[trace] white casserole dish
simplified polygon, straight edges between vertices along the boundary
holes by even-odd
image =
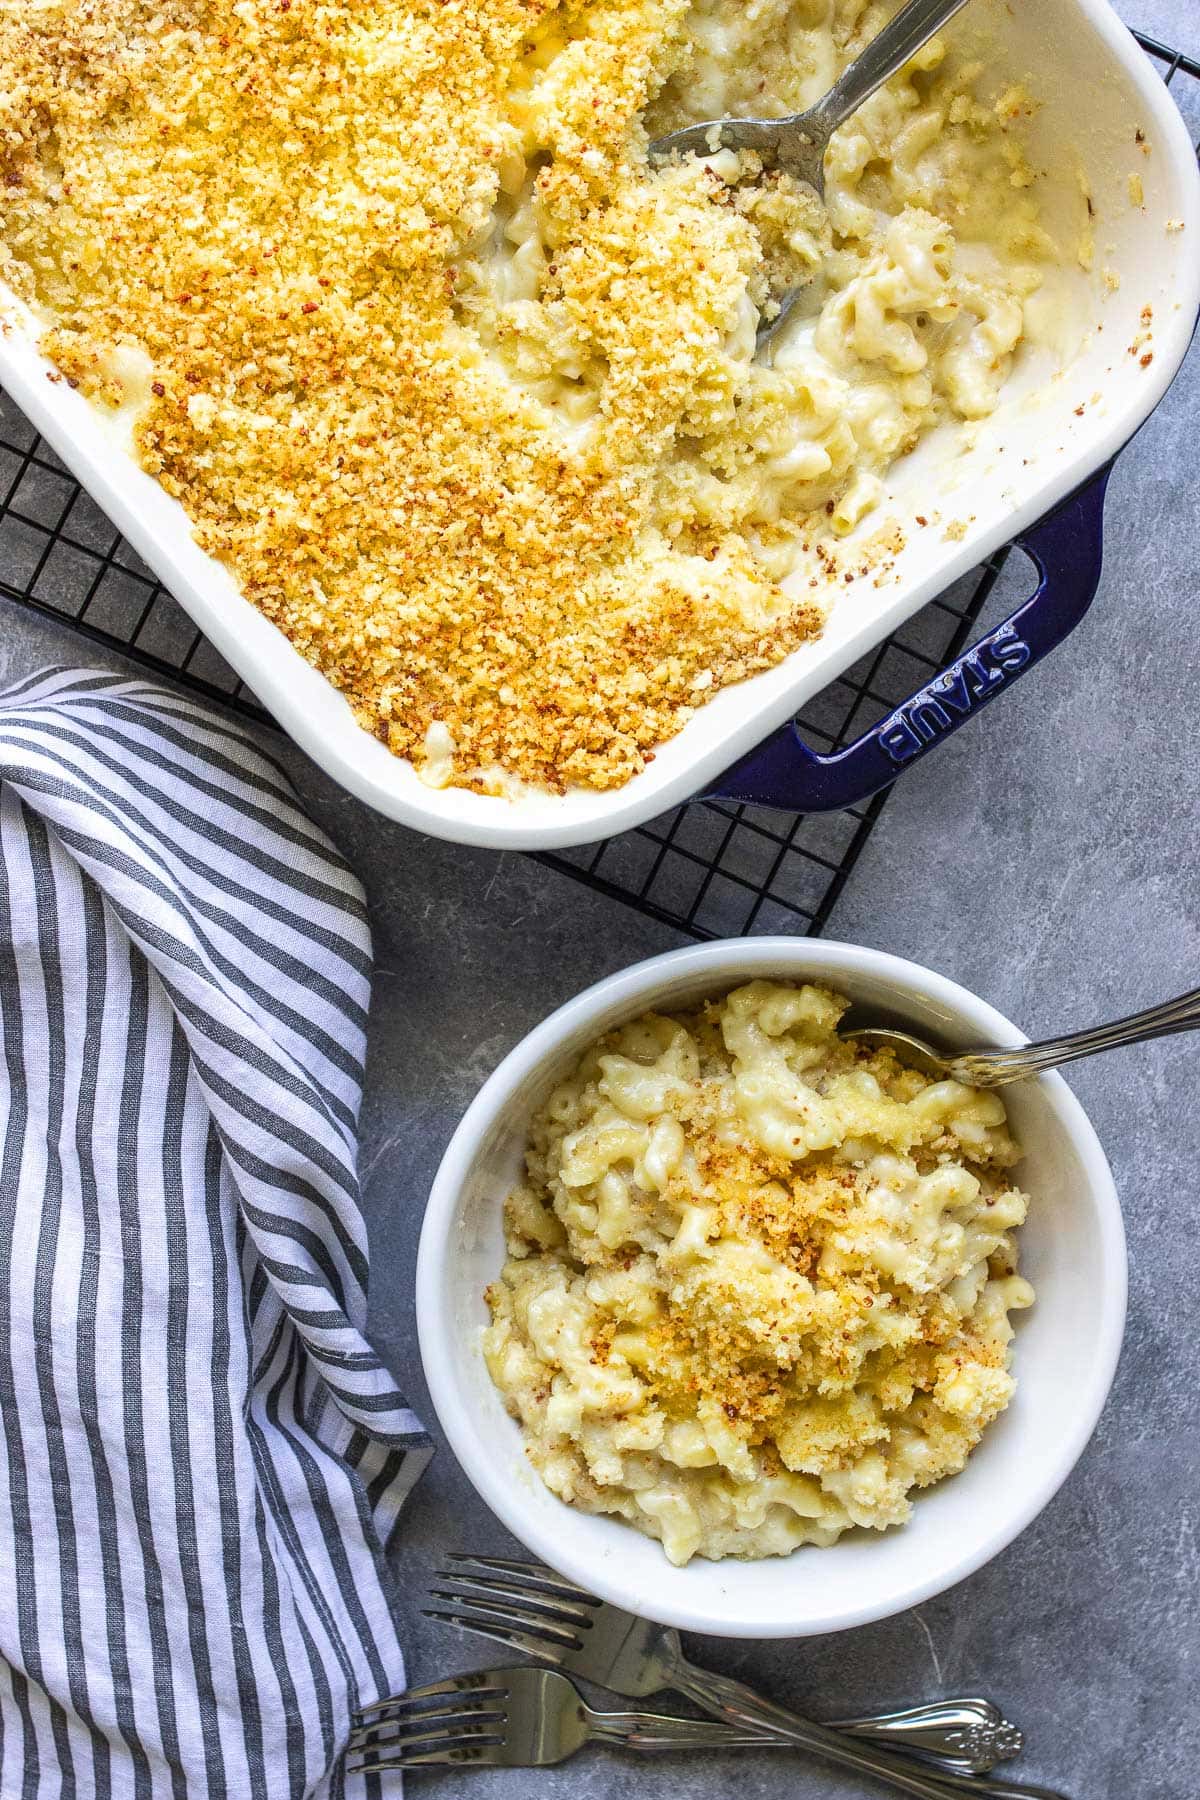
[[[929,970],[877,950],[811,939],[765,938],[721,941],[668,953],[619,972],[570,1000],[517,1045],[480,1090],[446,1150],[427,1204],[417,1263],[416,1306],[422,1362],[439,1421],[465,1473],[494,1513],[530,1550],[584,1588],[639,1615],[690,1631],[751,1638],[807,1636],[854,1627],[915,1606],[972,1573],[1011,1542],[1050,1500],[1082,1454],[1111,1387],[1123,1334],[1127,1277],[1124,1232],[1111,1173],[1094,1130],[1065,1082],[1055,1073],[1005,1089],[1004,1102],[1025,1155],[1016,1175],[1032,1202],[1018,1237],[1021,1271],[1036,1288],[1036,1303],[1017,1320],[1012,1356],[1018,1389],[1009,1407],[989,1427],[962,1472],[915,1496],[912,1520],[889,1532],[850,1531],[827,1549],[800,1548],[787,1557],[670,1565],[659,1544],[621,1520],[572,1509],[545,1487],[525,1456],[523,1436],[487,1372],[480,1341],[488,1316],[482,1293],[505,1261],[501,1203],[521,1174],[529,1118],[584,1049],[611,1027],[651,1009],[677,1011],[757,977],[821,982],[938,1043],[1026,1042],[1020,1031],[981,999]]]
[[[1099,503],[1086,504],[1070,526],[1091,538],[1055,560],[1067,563],[1074,590],[1052,629],[1043,616],[1041,640],[980,665],[949,712],[923,690],[914,727],[902,720],[852,792],[845,780],[808,782],[792,734],[733,781],[716,780],[856,659],[957,578],[1058,505],[1105,466],[1156,406],[1184,356],[1200,303],[1200,176],[1187,132],[1159,76],[1104,0],[1043,0],[1010,9],[999,0],[975,0],[952,29],[974,43],[998,77],[1026,84],[1041,106],[1031,128],[1032,160],[1055,177],[1044,204],[1052,227],[1082,206],[1078,172],[1094,205],[1095,264],[1066,282],[1056,347],[1024,354],[998,408],[967,451],[953,430],[936,433],[895,468],[882,506],[863,523],[868,534],[895,517],[909,537],[887,586],[859,580],[840,591],[823,634],[773,670],[713,697],[639,776],[619,790],[503,798],[429,787],[357,724],[346,702],[237,591],[228,573],[195,545],[183,511],[114,442],[111,427],[38,356],[31,320],[0,284],[0,381],[230,664],[304,750],[353,795],[390,817],[438,837],[499,848],[547,848],[591,841],[626,830],[706,788],[796,807],[840,806],[880,785],[1066,632],[1085,609],[1099,576]],[[1128,181],[1138,175],[1145,203],[1133,204]],[[912,529],[917,514],[938,516],[932,529]],[[1149,338],[1141,314],[1153,309]]]

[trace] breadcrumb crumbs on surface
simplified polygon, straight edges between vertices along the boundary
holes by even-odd
[[[287,0],[0,0],[0,229],[6,282],[53,321],[41,344],[66,379],[103,404],[136,407],[139,460],[186,509],[201,547],[231,568],[243,591],[348,698],[360,722],[396,753],[422,766],[431,725],[444,725],[454,746],[453,780],[494,792],[509,777],[546,789],[617,787],[634,775],[710,693],[773,666],[820,630],[827,590],[847,576],[806,522],[846,489],[845,458],[796,482],[792,513],[763,518],[751,503],[755,458],[785,453],[800,380],[761,369],[747,388],[727,345],[747,300],[829,248],[829,221],[781,178],[734,192],[700,163],[647,171],[642,109],[691,70],[686,0]],[[536,211],[543,255],[535,298],[496,308],[480,288],[481,249],[523,209]],[[951,85],[950,123],[976,155],[994,132],[1006,188],[1026,188],[1033,176],[1004,128],[1033,111],[1022,88],[988,106],[972,97],[965,74]],[[879,10],[838,0],[837,54],[844,62]],[[1011,233],[1031,266],[1046,251],[1028,202],[1010,197]],[[558,415],[539,389],[543,349],[584,422]],[[971,221],[976,192],[960,175],[943,182],[946,216]],[[778,570],[797,555],[814,561],[799,598],[783,591]],[[887,552],[881,543],[851,574],[869,573]]]

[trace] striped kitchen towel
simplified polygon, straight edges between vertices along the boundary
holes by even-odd
[[[367,1256],[356,1169],[356,1133],[370,987],[370,941],[361,888],[335,850],[304,816],[281,770],[224,719],[152,684],[93,672],[54,671],[0,693],[0,1795],[252,1800],[369,1790],[336,1771],[352,1707],[405,1685],[383,1554],[404,1497],[429,1455],[428,1438],[365,1338]]]

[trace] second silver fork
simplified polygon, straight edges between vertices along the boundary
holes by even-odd
[[[474,1671],[365,1706],[357,1715],[346,1750],[346,1773],[371,1773],[394,1769],[416,1769],[455,1764],[489,1767],[544,1767],[562,1762],[591,1742],[648,1754],[687,1750],[762,1747],[764,1735],[717,1722],[638,1712],[597,1710],[587,1705],[573,1683],[554,1669],[524,1666]]]
[[[794,1741],[780,1734],[720,1722],[641,1713],[596,1711],[587,1705],[573,1682],[556,1670],[527,1665],[475,1671],[364,1706],[354,1715],[346,1753],[346,1772],[365,1773],[458,1765],[484,1767],[541,1767],[563,1761],[590,1742],[615,1745],[644,1754],[685,1749],[793,1751]],[[1066,1800],[1064,1795],[1045,1788],[945,1773],[816,1725],[805,1727],[803,1748],[836,1766],[869,1776],[916,1800],[961,1800],[961,1796],[987,1796],[991,1800]]]
[[[642,1620],[571,1585],[543,1564],[451,1553],[453,1567],[439,1572],[437,1579],[454,1585],[432,1588],[432,1597],[442,1605],[424,1609],[427,1614],[501,1643],[635,1699],[668,1690],[680,1693],[720,1720],[773,1733],[797,1742],[809,1732],[810,1722],[773,1703],[740,1682],[689,1663],[676,1631]],[[1023,1736],[988,1700],[972,1696],[866,1717],[823,1722],[821,1727],[894,1750],[901,1749],[954,1775],[980,1775],[1021,1751]]]

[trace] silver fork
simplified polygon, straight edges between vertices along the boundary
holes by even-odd
[[[587,1707],[573,1683],[555,1670],[527,1665],[474,1672],[365,1707],[356,1715],[346,1754],[346,1772],[358,1774],[453,1765],[538,1767],[561,1762],[589,1742],[600,1742],[644,1753],[689,1749],[791,1749],[792,1743],[779,1735],[714,1722],[632,1712],[599,1712]],[[959,1800],[962,1795],[987,1796],[992,1800],[1065,1800],[1052,1790],[931,1772],[908,1760],[864,1748],[822,1727],[809,1727],[807,1747],[830,1762],[880,1779],[917,1800]]]
[[[766,1699],[744,1684],[691,1664],[684,1655],[678,1633],[607,1604],[567,1582],[543,1564],[503,1558],[450,1553],[452,1568],[440,1571],[436,1579],[455,1585],[430,1590],[444,1606],[424,1609],[427,1614],[546,1661],[635,1699],[672,1689],[719,1719],[791,1737],[810,1723]],[[988,1700],[970,1696],[868,1717],[824,1722],[827,1728],[893,1749],[917,1753],[951,1773],[980,1775],[1022,1750],[1023,1736]]]
[[[366,1760],[346,1763],[347,1774],[454,1764],[521,1767],[549,1766],[565,1760],[591,1741],[648,1753],[687,1749],[715,1749],[762,1745],[762,1735],[715,1722],[632,1711],[600,1711],[587,1707],[571,1680],[553,1670],[527,1665],[474,1672],[407,1691],[405,1695],[361,1709],[345,1753]]]

